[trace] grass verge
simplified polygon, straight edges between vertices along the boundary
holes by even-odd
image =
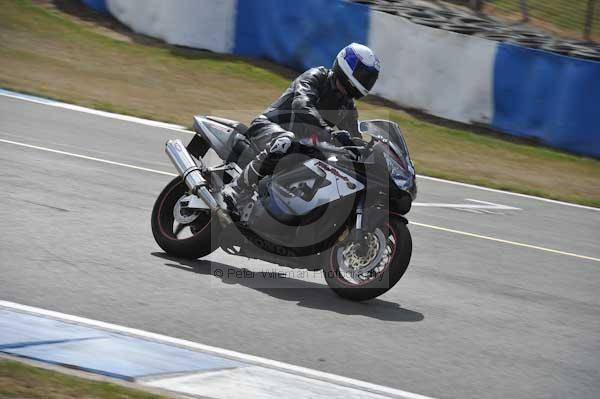
[[[270,63],[168,46],[124,30],[109,19],[91,15],[79,9],[76,0],[55,0],[56,8],[42,0],[0,0],[0,83],[0,87],[41,95],[80,105],[190,126],[193,114],[215,114],[247,122],[271,103],[287,86],[295,73]],[[495,134],[481,134],[474,128],[448,123],[435,123],[410,113],[370,102],[358,102],[362,118],[377,117],[390,118],[401,124],[418,171],[422,174],[582,204],[600,207],[600,161],[528,144]]]
[[[77,399],[81,398],[94,399],[167,399],[166,397],[105,382],[94,381],[24,364],[19,362],[8,360],[0,360],[0,398],[7,399]]]

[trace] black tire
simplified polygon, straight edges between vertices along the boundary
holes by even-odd
[[[405,223],[401,218],[390,215],[389,220],[382,222],[382,226],[377,226],[384,234],[388,243],[395,241],[391,259],[381,271],[374,274],[372,278],[360,284],[353,283],[346,280],[340,271],[337,253],[344,243],[338,244],[329,250],[323,271],[327,283],[339,296],[356,301],[362,301],[374,298],[383,294],[393,287],[401,278],[407,269],[409,264],[412,252],[412,240],[410,232]]]
[[[196,259],[206,256],[212,252],[217,248],[216,243],[211,243],[212,215],[207,210],[205,214],[201,214],[195,221],[185,226],[190,228],[192,235],[188,238],[178,239],[174,232],[174,219],[173,210],[178,200],[186,193],[187,189],[181,178],[177,177],[168,184],[162,191],[155,202],[152,213],[151,222],[152,232],[157,244],[168,254],[177,257],[189,259]]]

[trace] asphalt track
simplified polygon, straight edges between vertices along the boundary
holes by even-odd
[[[206,261],[186,262],[164,257],[152,238],[148,221],[154,198],[171,177],[156,171],[174,172],[163,151],[166,138],[192,138],[187,133],[32,103],[0,96],[0,210],[2,241],[0,248],[0,299],[100,320],[255,355],[439,398],[597,398],[600,394],[600,211],[419,178],[419,203],[409,215],[415,250],[409,271],[393,290],[376,300],[363,304],[338,299],[318,275],[300,274],[262,262],[215,253]],[[452,204],[485,204],[469,199],[502,205],[495,209],[459,208]],[[271,271],[288,274],[256,274],[251,278],[239,277],[243,269]]]

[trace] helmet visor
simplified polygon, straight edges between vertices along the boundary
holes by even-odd
[[[379,71],[373,67],[368,66],[359,61],[354,69],[353,74],[354,78],[368,91],[372,89],[377,80],[379,75]]]

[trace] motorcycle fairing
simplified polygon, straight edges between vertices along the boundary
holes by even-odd
[[[415,167],[410,157],[407,146],[400,128],[396,123],[385,120],[368,120],[360,122],[359,127],[360,131],[364,134],[381,137],[389,141],[384,145],[388,145],[391,151],[378,151],[383,154],[385,163],[391,180],[398,189],[408,193],[412,200],[416,199],[417,192]],[[378,154],[374,151],[373,156]]]
[[[270,214],[277,219],[287,220],[290,216],[294,217],[307,215],[317,208],[363,190],[365,187],[362,183],[343,171],[318,159],[310,159],[299,167],[308,169],[312,174],[307,175],[305,181],[296,182],[303,185],[304,192],[294,192],[286,182],[289,181],[288,174],[299,174],[295,169],[273,177],[268,188],[269,200],[265,205]]]
[[[203,138],[222,160],[229,162],[236,161],[243,153],[246,158],[254,156],[255,152],[244,135],[232,125],[228,125],[215,120],[198,116],[194,117],[194,123],[193,127],[197,134]]]
[[[197,115],[194,119],[193,129],[199,134],[208,142],[210,146],[217,154],[221,159],[227,159],[229,155],[229,143],[234,129],[226,126],[217,122],[212,121]]]

